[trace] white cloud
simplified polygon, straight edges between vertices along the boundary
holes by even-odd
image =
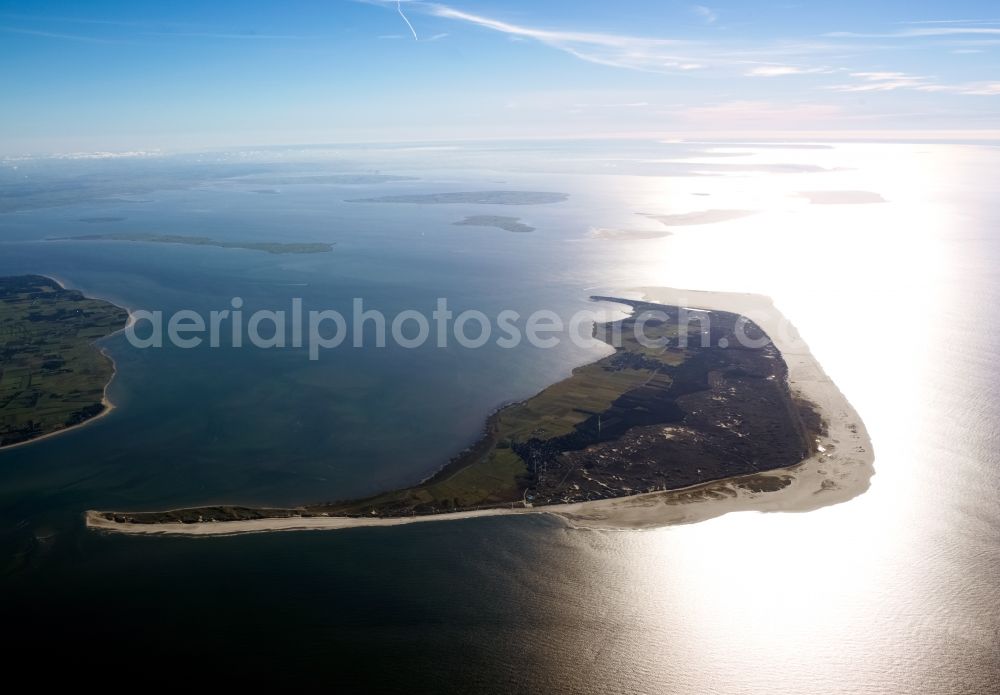
[[[909,75],[902,72],[897,72],[881,71],[879,72],[855,72],[851,73],[852,77],[860,78],[865,80],[872,81],[902,80],[913,81],[920,81],[924,79],[923,77]]]
[[[933,84],[923,85],[917,88],[919,91],[930,92],[949,93],[974,96],[993,96],[1000,95],[1000,82],[994,83],[980,83],[938,84]]]
[[[747,76],[754,77],[771,77],[827,73],[834,72],[829,68],[824,67],[806,68],[797,66],[783,65],[766,65],[753,68],[744,74]]]
[[[501,33],[514,38],[535,40],[586,61],[598,64],[650,72],[669,72],[695,70],[704,67],[703,61],[687,50],[700,46],[696,42],[647,38],[598,32],[588,32],[544,29],[515,24],[459,10],[445,5],[428,4],[428,11],[435,16],[467,23]]]
[[[926,86],[929,78],[900,72],[882,71],[878,72],[852,72],[850,76],[859,79],[858,83],[835,85],[828,88],[836,91],[849,92],[871,92],[892,91],[900,89],[915,88]]]
[[[899,22],[900,24],[909,25],[930,25],[953,24],[1000,24],[1000,20],[978,19],[943,19],[939,20],[920,20]]]
[[[1000,95],[1000,82],[983,82],[943,83],[926,76],[915,75],[899,72],[854,72],[850,76],[860,80],[858,83],[835,85],[828,89],[844,92],[881,92],[908,89],[929,93],[945,93],[975,96],[991,96]]]
[[[35,30],[25,29],[13,27],[0,27],[1,32],[46,38],[74,41],[90,43],[118,43],[116,40],[66,33]]]
[[[987,83],[989,84],[973,85],[965,85],[960,93],[970,95],[978,95],[989,96],[1000,95],[1000,83]]]
[[[402,6],[402,0],[397,0],[396,5],[398,14],[409,29],[412,34],[414,40],[419,41],[417,33],[412,24],[406,15],[403,11]]]
[[[572,104],[576,108],[640,108],[649,106],[649,103],[644,101],[635,101],[637,102],[613,103],[580,103]]]
[[[1000,27],[968,26],[936,26],[934,27],[905,29],[897,32],[879,33],[833,32],[825,34],[825,36],[837,38],[917,38],[971,35],[1000,35]]]
[[[886,51],[898,45],[884,42],[880,46],[866,40],[843,42],[844,37],[863,39],[872,38],[948,37],[1000,35],[1000,27],[984,26],[990,22],[943,20],[917,26],[913,25],[892,33],[870,34],[839,32],[825,35],[838,40],[812,41],[769,40],[764,42],[685,40],[555,28],[545,28],[510,22],[438,3],[411,0],[404,3],[407,9],[499,33],[512,41],[535,41],[590,63],[645,72],[671,74],[710,69],[715,73],[760,78],[791,76],[848,74],[852,80],[837,84],[814,83],[816,88],[848,93],[883,92],[906,90],[972,95],[997,95],[997,83],[942,83],[939,78],[893,70],[868,71],[831,66],[834,62],[847,61],[857,64],[873,51]],[[961,50],[993,40],[985,38],[955,39],[945,44],[949,49]],[[694,5],[690,9],[713,22],[717,14],[705,5]],[[399,0],[358,0],[401,10]],[[826,56],[826,65],[809,65],[818,56]]]
[[[718,12],[704,5],[695,5],[690,9],[697,15],[703,19],[706,23],[711,24],[715,23],[719,17]]]

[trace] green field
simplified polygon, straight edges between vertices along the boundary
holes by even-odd
[[[20,443],[81,423],[104,412],[104,390],[114,373],[114,364],[93,343],[122,328],[127,320],[127,311],[104,301],[87,298],[77,291],[65,290],[52,280],[38,276],[0,278],[0,446]]]

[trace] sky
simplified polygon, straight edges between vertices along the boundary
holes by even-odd
[[[215,147],[350,142],[384,142],[565,137],[745,137],[749,136],[940,137],[1000,137],[1000,2],[932,2],[887,0],[800,2],[733,0],[703,4],[665,0],[446,0],[439,2],[381,0],[141,2],[108,0],[27,2],[0,1],[0,156],[68,152],[191,151]]]

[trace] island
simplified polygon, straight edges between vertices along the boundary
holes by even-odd
[[[491,227],[515,233],[526,233],[534,231],[535,228],[521,222],[520,218],[494,215],[476,215],[472,216],[468,216],[462,220],[452,223],[458,226],[472,226]]]
[[[672,232],[665,230],[646,230],[630,229],[608,228],[592,228],[590,231],[590,236],[598,239],[623,241],[636,240],[648,240],[664,238],[672,235]]]
[[[128,313],[114,304],[85,297],[78,291],[64,289],[56,280],[36,275],[0,278],[0,447],[9,447],[45,437],[85,423],[109,411],[111,406],[106,396],[106,388],[115,372],[114,362],[95,345],[95,341],[121,330],[126,324]]]
[[[810,509],[848,499],[867,488],[874,456],[861,420],[769,302],[753,295],[721,295],[649,288],[646,295],[666,302],[600,297],[594,299],[621,303],[632,310],[629,317],[595,326],[595,337],[623,336],[611,353],[525,401],[503,407],[488,418],[482,436],[427,479],[415,485],[361,499],[319,502],[292,508],[268,508],[223,504],[164,511],[88,511],[85,516],[88,528],[122,533],[208,535],[288,530],[310,530],[393,525],[497,515],[550,513],[574,525],[596,528],[643,528],[694,521],[741,509]],[[776,340],[740,313],[719,306],[765,316]],[[645,337],[666,342],[663,346],[642,345],[633,332],[637,321],[643,321]]]
[[[474,204],[497,205],[533,205],[558,203],[567,200],[569,196],[565,193],[524,191],[502,191],[451,192],[424,194],[406,194],[346,200],[350,203],[396,203],[419,204]]]
[[[638,213],[645,217],[656,220],[667,226],[681,226],[714,224],[742,218],[755,214],[754,210],[728,209],[712,209],[686,213],[674,214],[660,214]]]
[[[875,204],[887,202],[883,196],[875,192],[865,191],[840,191],[831,190],[827,191],[807,191],[798,193],[799,197],[806,198],[811,204],[824,205],[842,205]]]
[[[415,177],[383,174],[317,174],[314,175],[256,176],[230,179],[235,183],[274,185],[375,185],[384,183],[410,181],[419,180]]]
[[[49,241],[113,241],[207,246],[228,249],[239,249],[264,252],[272,254],[310,254],[331,252],[334,244],[315,242],[293,243],[235,241],[224,241],[198,236],[148,234],[142,233],[107,233],[53,238]]]
[[[128,218],[117,216],[98,216],[96,217],[89,217],[79,218],[80,222],[91,224],[104,224],[124,221]]]

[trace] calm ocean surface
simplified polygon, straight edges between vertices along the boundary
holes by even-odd
[[[552,309],[567,317],[595,295],[651,285],[770,294],[865,421],[877,452],[869,491],[847,503],[804,514],[735,514],[695,525],[637,532],[582,532],[545,518],[496,518],[395,528],[206,539],[132,538],[86,532],[80,514],[87,509],[150,509],[216,502],[286,504],[356,496],[417,481],[475,439],[487,414],[502,403],[530,395],[603,353],[565,343],[556,349],[335,349],[311,363],[303,351],[246,349],[135,350],[119,335],[105,343],[120,369],[110,391],[117,410],[88,427],[31,446],[0,452],[0,619],[19,636],[9,654],[41,652],[53,659],[127,659],[159,668],[186,656],[224,671],[412,691],[711,693],[994,693],[1000,691],[1000,371],[997,342],[1000,337],[1000,149],[983,145],[837,145],[823,148],[643,143],[537,144],[489,148],[271,151],[133,163],[2,164],[0,194],[83,186],[73,202],[0,213],[0,275],[42,273],[136,310],[225,309],[239,295],[248,308],[287,309],[296,296],[309,308],[349,310],[354,296],[390,315],[409,308],[430,312],[440,296],[455,310]],[[275,256],[242,250],[113,242],[57,242],[46,238],[112,232],[186,234],[233,240],[337,242],[332,254]],[[392,194],[495,189],[561,191],[571,195],[566,203],[532,206],[364,204],[344,200]],[[662,239],[611,240],[592,237],[590,229],[664,230],[647,216],[740,208],[757,214],[723,224],[676,227]],[[417,180],[360,185],[294,185],[281,177],[296,173],[374,172],[417,176]],[[474,213],[517,216],[537,229],[530,235],[450,224]],[[798,194],[815,191],[876,191],[886,203],[817,205]],[[238,182],[233,175],[271,176],[268,184]]]

